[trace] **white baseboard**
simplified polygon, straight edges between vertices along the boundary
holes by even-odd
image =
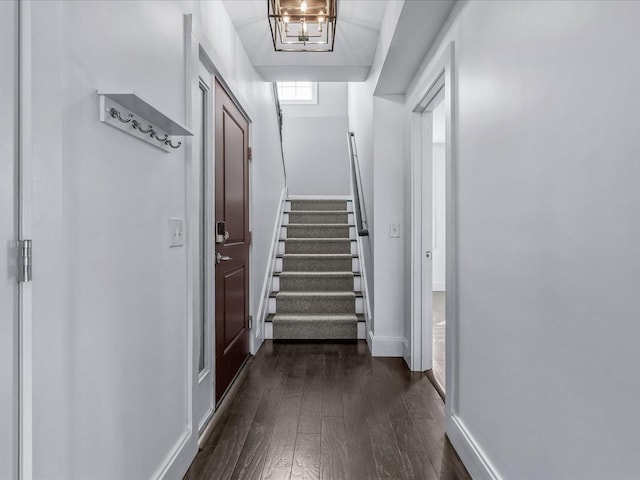
[[[443,292],[441,291],[446,291],[446,283],[444,282],[433,282],[432,291]]]
[[[269,296],[271,288],[280,233],[287,195],[287,187],[283,187],[275,220],[271,245],[269,252],[269,260],[265,274],[262,288],[260,301],[257,314],[254,319],[254,336],[252,352],[254,356],[265,338],[270,338],[265,328],[265,320],[269,312]]]
[[[451,442],[471,476],[475,480],[502,480],[502,478],[498,473],[459,418],[454,415],[446,420],[446,432]]]
[[[409,341],[405,336],[403,339],[403,357],[406,363],[409,367],[411,370],[411,363],[410,365],[411,355],[410,343]]]
[[[265,339],[273,339],[273,324],[270,322],[265,322],[265,330],[264,328],[265,335]]]
[[[171,451],[166,458],[162,466],[153,477],[158,480],[168,480],[183,477],[197,452],[197,442],[190,442],[192,434],[191,428],[183,432]],[[183,454],[190,445],[193,447],[193,452],[189,455]]]
[[[395,337],[374,335],[370,330],[369,334],[370,340],[370,348],[372,356],[377,357],[403,357],[404,341],[403,337]]]
[[[348,195],[292,195],[292,194],[288,196],[288,200],[351,200],[351,197]]]

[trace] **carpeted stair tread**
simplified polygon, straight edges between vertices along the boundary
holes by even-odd
[[[358,254],[348,253],[286,253],[282,254],[277,254],[277,258],[283,258],[287,257],[292,258],[317,258],[321,259],[334,258],[358,258]]]
[[[300,254],[327,253],[331,253],[344,254],[352,252],[352,242],[356,241],[348,238],[290,238],[284,240],[284,253]]]
[[[356,276],[351,272],[347,271],[341,272],[318,272],[308,271],[294,272],[288,271],[278,275],[279,281],[279,291],[322,291],[326,292],[337,291],[354,291],[355,281]]]
[[[342,278],[343,277],[354,278],[352,277],[361,275],[359,273],[349,272],[342,272],[320,271],[316,272],[312,271],[302,271],[298,272],[292,271],[283,272],[275,273],[273,274],[281,278],[286,277],[330,277],[328,278],[338,277]]]
[[[265,320],[266,322],[291,321],[321,321],[325,320],[330,322],[333,321],[353,321],[354,318],[358,322],[365,322],[365,318],[363,314],[291,314],[283,313],[277,314],[269,314]]]
[[[347,209],[348,200],[331,200],[309,199],[302,200],[290,200],[291,210],[329,210],[327,211],[343,210]]]
[[[285,226],[286,230],[286,239],[290,239],[307,238],[311,239],[326,238],[335,238],[350,239],[350,229],[354,226],[346,224],[290,224]]]
[[[288,297],[320,297],[343,298],[354,298],[358,296],[355,291],[346,292],[342,291],[314,292],[309,292],[289,291],[285,292],[279,291],[281,292],[275,292],[275,298]]]
[[[309,209],[311,210],[292,210],[286,213],[309,214],[331,215],[334,214],[344,214],[353,213],[346,210],[313,210]]]
[[[288,214],[288,223],[297,224],[313,225],[318,224],[342,224],[340,225],[348,224],[349,218],[349,212],[345,211],[290,211]]]
[[[315,224],[301,223],[289,223],[284,227],[304,227],[308,228],[312,227],[314,228],[318,228],[347,227],[353,227],[356,225],[352,223],[319,223]]]

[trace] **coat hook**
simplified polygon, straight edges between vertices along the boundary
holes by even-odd
[[[152,138],[154,135],[156,139],[160,142],[166,142],[169,136],[168,134],[165,134],[164,138],[160,138],[159,139],[157,131],[152,134]]]
[[[134,120],[132,125],[134,129],[136,129],[145,134],[153,132],[153,127],[152,125],[148,125],[148,127],[146,130],[142,128],[141,124],[138,121]]]
[[[133,118],[133,114],[130,113],[127,118],[128,119],[123,119],[119,111],[118,112],[115,108],[111,108],[110,110],[110,114],[113,118],[117,118],[120,122],[125,123],[130,123]]]

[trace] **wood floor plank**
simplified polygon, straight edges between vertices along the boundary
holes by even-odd
[[[348,466],[348,478],[354,480],[367,480],[376,477],[376,466],[366,419],[365,402],[361,393],[345,393],[343,396],[345,428],[345,432],[347,444]]]
[[[303,434],[321,433],[322,405],[322,389],[315,390],[304,390],[298,426],[298,433]]]
[[[348,478],[348,473],[346,439],[343,417],[323,417],[322,422],[321,449],[320,476],[321,480],[344,480]]]
[[[321,434],[298,434],[296,440],[295,450],[291,475],[291,480],[320,480],[320,464],[321,438]]]
[[[266,391],[259,406],[233,472],[230,478],[232,479],[245,480],[260,479],[266,459],[270,441],[283,393],[283,389],[275,388]],[[227,478],[223,476],[218,478]]]
[[[290,376],[286,383],[273,431],[261,479],[268,480],[289,479],[291,472],[295,448],[304,381],[303,375]]]

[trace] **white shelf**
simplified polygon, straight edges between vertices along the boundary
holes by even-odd
[[[114,127],[167,152],[173,151],[178,148],[171,148],[170,144],[162,141],[166,136],[173,145],[177,145],[180,140],[172,137],[180,137],[193,136],[192,130],[173,120],[156,108],[143,98],[134,92],[106,92],[98,91],[100,107],[100,120]],[[126,119],[132,115],[132,119],[126,122],[113,117],[110,113],[112,108],[118,112],[121,118]],[[133,127],[136,121],[144,131],[153,128],[154,136]]]

